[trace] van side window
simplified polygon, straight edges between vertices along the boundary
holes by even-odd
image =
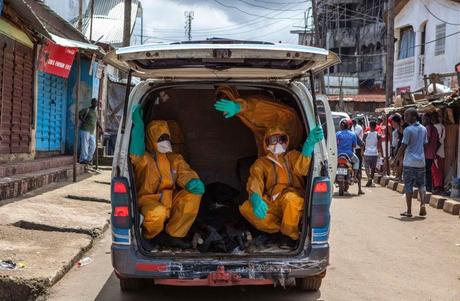
[[[327,141],[328,134],[327,129],[327,125],[326,114],[324,106],[322,101],[318,100],[316,101],[317,105],[317,110],[321,124],[322,127],[324,132],[325,141]]]

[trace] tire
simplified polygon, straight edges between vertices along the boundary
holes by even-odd
[[[119,278],[120,286],[121,291],[127,292],[132,291],[136,291],[141,290],[146,287],[148,282],[146,281],[149,279],[137,278]]]
[[[339,186],[339,196],[343,196],[344,194],[344,187],[343,183],[340,183]]]
[[[323,279],[326,273],[324,272],[321,274],[316,276],[312,276],[303,278],[296,278],[296,287],[301,290],[304,291],[311,291],[309,292],[318,291],[320,288],[322,283],[322,279]]]

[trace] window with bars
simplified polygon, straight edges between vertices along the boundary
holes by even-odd
[[[408,27],[400,29],[400,37],[399,48],[398,59],[403,59],[407,58],[412,57],[414,56],[415,40],[415,32],[414,32],[412,27]]]
[[[436,32],[435,51],[435,56],[441,55],[445,53],[445,44],[446,38],[445,40],[446,32],[446,24],[444,23],[442,24],[440,24],[436,25]]]

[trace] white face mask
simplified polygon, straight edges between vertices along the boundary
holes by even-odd
[[[165,140],[157,143],[157,148],[158,152],[163,153],[167,153],[172,152],[172,148],[171,143],[169,140]]]
[[[270,145],[268,148],[269,151],[276,155],[281,154],[286,152],[286,145],[284,144],[277,143],[274,145]]]

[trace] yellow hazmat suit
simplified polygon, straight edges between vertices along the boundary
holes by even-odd
[[[160,153],[157,149],[157,142],[160,136],[164,134],[170,135],[169,129],[166,121],[158,120],[154,120],[149,123],[146,128],[146,152],[143,156],[130,155],[134,168],[138,199],[138,205],[144,217],[143,225],[145,238],[150,239],[159,234],[163,229],[166,221],[166,233],[173,237],[182,237],[186,236],[197,215],[201,199],[201,195],[193,194],[184,189],[186,184],[192,179],[199,179],[197,173],[193,171],[180,154],[168,153]]]
[[[305,181],[303,177],[307,175],[311,161],[311,157],[306,157],[296,150],[292,150],[286,153],[275,155],[270,152],[266,155],[257,159],[255,163],[251,166],[249,178],[247,184],[247,190],[249,195],[255,193],[259,194],[268,205],[268,210],[266,216],[262,219],[255,216],[251,202],[247,200],[240,207],[241,214],[256,228],[261,231],[269,233],[275,233],[280,232],[294,240],[299,240],[299,231],[298,226],[304,208],[305,186]],[[264,149],[267,150],[266,137],[278,134],[288,134],[282,129],[277,127],[269,129],[263,139],[264,145]]]
[[[262,95],[255,95],[244,98],[241,98],[237,90],[233,87],[223,85],[216,88],[216,93],[219,97],[228,99],[236,102],[240,104],[241,110],[237,115],[240,119],[254,134],[258,150],[258,157],[262,156],[266,153],[264,145],[264,136],[267,130],[275,124],[285,129],[286,132],[290,138],[290,149],[294,149],[300,146],[301,140],[303,136],[303,129],[301,121],[294,109],[283,104],[275,102]]]

